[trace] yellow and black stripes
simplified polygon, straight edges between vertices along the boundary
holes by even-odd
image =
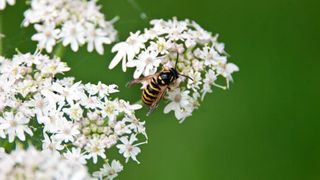
[[[167,89],[167,87],[177,79],[179,74],[178,73],[174,68],[170,68],[172,69],[161,71],[157,77],[152,79],[143,91],[142,96],[142,100],[145,104],[151,106],[154,102],[155,104],[159,103],[159,98],[157,101],[157,99],[159,95],[160,94]]]
[[[154,78],[153,78],[151,82],[149,84],[152,89],[152,90],[157,91],[159,92],[161,89]]]
[[[142,95],[142,99],[145,104],[150,105],[156,100],[159,93],[161,89],[160,88],[158,84],[157,84],[155,79],[153,78],[151,81],[144,90]]]

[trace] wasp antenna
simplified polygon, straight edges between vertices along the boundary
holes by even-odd
[[[189,79],[193,81],[193,78],[190,77],[186,75],[180,74],[178,74]]]
[[[179,52],[177,52],[177,56],[175,64],[175,69],[176,69],[179,57]]]

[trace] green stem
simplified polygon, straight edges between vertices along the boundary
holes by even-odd
[[[0,12],[0,55],[2,55],[3,51],[3,44],[2,40],[4,35],[2,34],[3,30],[3,28],[2,15]]]
[[[61,44],[63,43],[59,43],[54,50],[53,55],[57,57],[62,58],[65,53],[66,48]]]

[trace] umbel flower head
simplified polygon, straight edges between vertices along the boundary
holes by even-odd
[[[0,135],[1,141],[16,142],[18,138],[19,141],[28,142],[39,147],[44,151],[57,152],[63,155],[66,159],[75,160],[83,164],[90,162],[97,164],[104,164],[101,168],[97,165],[94,174],[97,177],[113,179],[123,168],[120,161],[110,159],[112,158],[108,153],[111,148],[118,150],[126,162],[131,159],[139,163],[137,156],[141,151],[139,145],[146,143],[147,136],[144,125],[146,123],[141,121],[135,116],[135,111],[141,108],[141,105],[133,105],[122,99],[112,98],[112,94],[118,92],[117,85],[106,85],[100,82],[97,84],[75,82],[73,77],[66,77],[62,79],[56,79],[55,76],[71,69],[58,58],[49,58],[47,55],[35,54],[19,54],[14,56],[11,60],[0,57]]]
[[[70,159],[67,159],[59,154],[60,153],[45,151],[39,151],[31,146],[27,150],[19,149],[19,148],[10,153],[5,153],[4,149],[0,149],[0,179],[53,179],[68,180],[72,179],[83,180],[89,179],[91,178],[88,172],[87,167],[82,164],[78,161]]]
[[[5,9],[6,7],[6,5],[7,3],[12,6],[13,5],[15,4],[15,0],[0,0],[0,11]]]
[[[209,32],[205,30],[195,22],[188,19],[181,21],[174,18],[167,21],[162,19],[156,19],[151,21],[152,28],[144,29],[143,34],[139,31],[130,34],[126,41],[118,43],[112,48],[112,52],[118,52],[108,67],[112,69],[122,61],[122,68],[124,72],[128,68],[136,68],[133,77],[136,79],[142,76],[146,76],[154,74],[158,71],[165,67],[170,68],[175,68],[176,58],[178,57],[176,69],[179,73],[192,78],[193,80],[180,76],[170,89],[165,97],[169,102],[164,110],[165,114],[173,110],[176,118],[182,122],[187,117],[192,115],[193,110],[198,108],[203,99],[207,93],[212,92],[213,87],[219,87],[225,89],[229,88],[229,82],[232,81],[232,73],[240,70],[235,64],[227,62],[227,53],[225,52],[223,43],[218,42],[218,35],[213,35]],[[219,85],[216,81],[220,78],[225,79],[226,85]]]
[[[100,12],[100,6],[96,4],[96,0],[31,0],[31,8],[24,13],[25,17],[22,25],[27,26],[33,24],[37,33],[32,36],[32,40],[38,41],[38,47],[45,49],[48,53],[52,52],[54,46],[61,40],[63,46],[71,46],[72,51],[78,51],[79,47],[87,43],[87,49],[90,53],[95,49],[100,54],[104,53],[103,44],[111,44],[116,38],[117,32],[113,26],[113,21],[107,21],[103,13]]]

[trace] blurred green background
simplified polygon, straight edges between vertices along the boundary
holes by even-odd
[[[125,165],[125,169],[118,179],[160,180],[167,179],[209,180],[213,179],[222,180],[312,180],[320,179],[320,85],[319,81],[320,23],[320,0],[269,0],[265,1],[245,0],[135,0],[141,9],[150,18],[170,18],[175,15],[180,19],[188,18],[196,21],[207,30],[220,34],[220,40],[226,43],[226,51],[233,56],[229,60],[240,66],[240,72],[234,75],[235,82],[229,91],[217,89],[206,97],[199,110],[195,111],[192,117],[180,124],[173,118],[173,114],[165,115],[161,112],[164,104],[150,117],[145,117],[146,109],[138,113],[142,120],[146,120],[149,143],[142,147],[142,153],[137,157],[142,164],[131,162]],[[68,74],[84,82],[92,82],[117,83],[121,91],[120,96],[134,102],[140,98],[139,88],[128,89],[124,86],[132,77],[132,71],[122,73],[119,67],[111,72],[106,68],[113,56],[110,52],[111,46],[106,46],[106,54],[102,56],[86,52],[85,48],[74,54],[69,48],[63,59],[73,68]],[[7,37],[4,40],[4,53],[9,57],[15,53],[15,47],[22,52],[34,52],[36,45],[29,39],[34,32],[33,28],[21,29],[20,25],[23,19],[23,13],[27,8],[24,1],[18,0],[17,5],[0,12],[4,22],[3,29]],[[149,25],[139,17],[140,11],[126,0],[99,0],[108,19],[119,15],[121,19],[116,24],[119,34],[119,40],[124,40],[131,31],[141,30]]]

